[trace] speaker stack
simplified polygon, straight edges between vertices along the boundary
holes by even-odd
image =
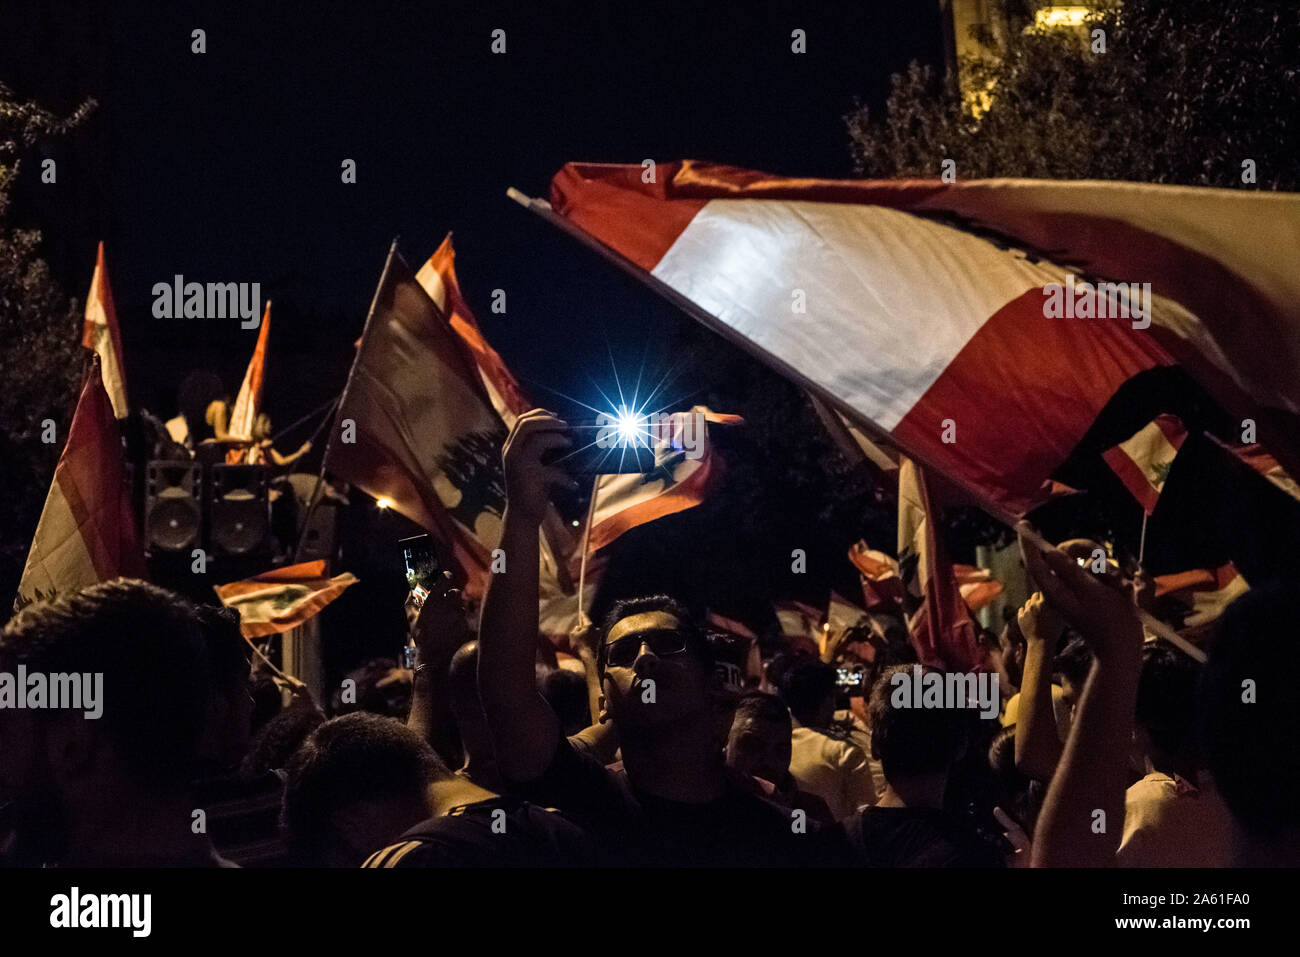
[[[209,500],[209,540],[213,553],[219,558],[248,558],[270,550],[270,517],[267,470],[264,466],[246,465],[214,465],[210,467]]]
[[[188,553],[191,549],[202,546],[202,504],[203,492],[202,469],[199,464],[187,461],[154,460],[147,464],[145,523],[146,542],[149,555]]]

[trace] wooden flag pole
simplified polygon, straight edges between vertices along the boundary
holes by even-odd
[[[856,423],[875,440],[893,446],[920,464],[942,475],[968,495],[991,515],[1009,526],[1014,526],[1019,517],[1000,504],[989,501],[983,493],[963,477],[949,474],[924,453],[917,451],[866,417],[839,397],[779,357],[765,351],[741,334],[650,273],[588,234],[554,211],[547,201],[530,197],[511,186],[507,191],[508,197],[569,235],[701,323],[806,390]]]
[[[1144,507],[1140,536],[1138,563],[1139,567],[1143,567],[1144,561],[1144,557],[1145,541],[1147,529],[1147,523],[1149,515]]]

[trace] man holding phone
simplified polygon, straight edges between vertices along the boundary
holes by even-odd
[[[728,776],[723,754],[735,701],[720,687],[705,637],[683,606],[662,595],[618,603],[606,621],[599,653],[604,709],[620,733],[624,769],[616,774],[574,748],[562,734],[557,716],[535,690],[533,661],[538,622],[538,529],[551,495],[577,485],[567,471],[548,462],[549,455],[572,446],[563,422],[545,410],[532,410],[518,419],[503,449],[507,501],[500,547],[506,551],[509,573],[494,573],[485,596],[480,631],[479,690],[503,777],[533,801],[557,807],[591,830],[613,862],[665,866],[791,866],[818,861],[816,825],[759,797]]]

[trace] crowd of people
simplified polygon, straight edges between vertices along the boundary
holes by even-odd
[[[896,694],[902,684],[939,671],[917,662],[901,623],[869,638],[862,689],[845,693],[834,662],[794,649],[778,650],[747,676],[734,638],[708,629],[695,610],[665,595],[626,596],[597,624],[581,621],[571,642],[582,670],[562,667],[538,636],[538,531],[551,496],[573,480],[545,457],[565,440],[557,419],[538,410],[519,417],[504,447],[506,505],[501,542],[510,570],[493,575],[474,628],[450,579],[407,607],[416,665],[369,661],[323,704],[298,689],[288,701],[240,633],[238,616],[140,581],[117,579],[31,605],[11,619],[0,636],[0,674],[103,674],[102,717],[71,709],[0,707],[0,859],[8,866],[230,866],[397,867],[704,866],[789,867],[1250,866],[1300,863],[1300,697],[1288,583],[1259,584],[1233,603],[1220,621],[1204,664],[1144,633],[1131,583],[1081,566],[1068,549],[1041,550],[1022,534],[1022,550],[1035,594],[983,648],[1002,700],[993,719],[969,701],[927,702]]]

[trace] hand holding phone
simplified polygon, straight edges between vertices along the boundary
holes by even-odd
[[[602,414],[599,418],[569,424],[564,434],[570,443],[569,447],[550,451],[543,458],[544,464],[558,466],[576,478],[590,478],[604,474],[637,474],[652,471],[655,464],[655,441],[645,417],[631,416],[621,419]]]
[[[1128,660],[1140,653],[1143,635],[1136,608],[1125,593],[1102,582],[1098,577],[1046,541],[1023,520],[1016,526],[1027,571],[1046,599],[1084,638],[1093,649],[1099,660]]]

